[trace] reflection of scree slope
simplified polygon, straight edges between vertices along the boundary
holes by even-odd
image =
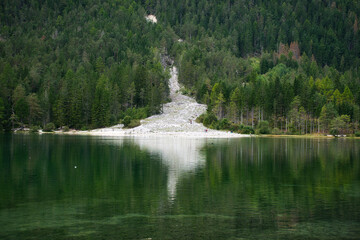
[[[164,165],[168,166],[168,181],[167,183],[168,195],[170,199],[174,199],[176,195],[176,190],[177,184],[181,175],[187,172],[195,171],[199,167],[203,166],[205,163],[205,158],[201,151],[202,147],[206,144],[206,140],[202,139],[182,139],[169,137],[149,138],[139,138],[133,138],[134,143],[138,144],[141,148],[155,154],[159,154],[160,157]]]

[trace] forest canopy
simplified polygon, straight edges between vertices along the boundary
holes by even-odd
[[[358,1],[289,0],[285,1],[232,1],[196,0],[180,1],[81,0],[63,1],[13,1],[5,0],[0,2],[0,128],[7,130],[20,126],[45,125],[51,121],[58,127],[67,126],[79,129],[95,128],[116,124],[127,115],[137,119],[160,113],[163,105],[168,101],[168,81],[169,75],[162,62],[163,56],[170,55],[179,69],[179,80],[198,101],[208,105],[208,111],[204,119],[207,126],[219,129],[242,129],[257,128],[267,132],[265,128],[294,133],[326,132],[343,133],[356,131],[360,117],[360,82],[359,78],[360,52],[359,25],[360,5]],[[154,24],[145,20],[147,14],[157,15],[158,23]]]

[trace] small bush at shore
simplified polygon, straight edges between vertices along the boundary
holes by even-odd
[[[204,119],[206,115],[207,114],[202,114],[198,117],[197,117],[195,121],[198,123],[203,123]]]
[[[136,119],[132,119],[134,120],[131,120],[129,124],[128,123],[127,128],[134,128],[141,125],[140,120]]]
[[[330,130],[330,134],[334,136],[335,136],[339,135],[339,130],[336,128],[331,128]]]
[[[267,121],[260,121],[257,126],[257,130],[259,134],[268,134],[270,133],[269,122]]]
[[[135,118],[135,119],[128,115],[126,115],[121,122],[123,125],[124,123],[124,128],[134,128],[141,125],[140,123],[140,119]]]
[[[132,120],[133,119],[144,119],[151,115],[149,112],[149,110],[146,106],[145,108],[130,108],[125,111],[120,113],[120,119],[124,119],[126,116],[130,116]]]
[[[249,126],[240,125],[229,121],[226,117],[220,120],[217,120],[217,118],[214,113],[210,112],[208,112],[208,113],[200,115],[196,120],[196,122],[201,123],[205,126],[211,128],[209,129],[224,130],[228,130],[232,132],[236,132],[242,134],[254,134],[255,132],[253,128]]]
[[[281,132],[279,128],[275,128],[272,130],[272,134],[275,135],[281,135]]]
[[[124,125],[124,127],[128,127],[132,120],[132,118],[131,117],[127,115],[128,116],[125,116],[122,122]]]
[[[220,122],[219,120],[219,129],[222,130],[226,130],[230,128],[230,123],[228,119],[227,118],[223,118]]]
[[[44,128],[43,131],[46,132],[53,132],[51,131],[55,130],[55,126],[54,123],[50,123],[52,122],[48,123],[47,123]]]
[[[217,118],[216,117],[213,113],[209,113],[205,115],[203,121],[204,126],[210,127],[211,129],[211,126],[216,127]]]
[[[240,128],[239,133],[244,134],[254,134],[255,132],[253,128],[249,126],[246,126],[240,125]]]
[[[239,130],[240,129],[238,124],[232,123],[231,123],[229,127],[229,130],[232,132],[238,132]]]
[[[30,132],[32,133],[36,133],[39,132],[40,128],[41,130],[40,126],[31,126],[30,128]]]

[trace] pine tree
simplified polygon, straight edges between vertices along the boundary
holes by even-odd
[[[101,75],[98,81],[96,86],[94,99],[92,111],[92,120],[93,126],[97,128],[100,127],[104,127],[110,124],[110,95],[109,82],[108,78],[104,75]]]
[[[127,93],[130,103],[130,108],[132,108],[133,107],[135,92],[136,94],[135,83],[133,82],[132,81],[127,91]]]
[[[341,96],[342,103],[353,104],[354,100],[354,97],[349,87],[347,86],[346,86],[342,95]]]
[[[330,128],[329,127],[331,120],[335,118],[338,114],[333,104],[331,103],[329,103],[323,106],[320,114],[320,118],[319,119],[323,130],[326,131]]]
[[[336,89],[333,94],[331,98],[331,99],[336,106],[338,108],[342,103],[342,96],[339,90],[337,89]]]
[[[237,88],[231,93],[230,99],[229,114],[229,116],[230,120],[236,123],[240,122],[239,121],[240,102],[241,101],[240,90],[241,89]]]
[[[58,97],[55,102],[53,106],[54,121],[56,125],[61,127],[67,125],[68,125],[70,119],[69,118],[69,112],[70,114],[69,107],[69,92],[67,83],[64,79],[61,84],[62,84],[58,94]]]
[[[223,94],[224,93],[220,92],[215,103],[214,109],[213,110],[215,114],[219,119],[223,118],[223,117],[225,114],[225,107],[224,102],[225,104],[225,99]]]
[[[15,89],[13,93],[12,100],[13,98],[13,112],[17,117],[18,120],[23,124],[25,124],[28,117],[29,111],[29,106],[27,101],[26,100],[26,95],[24,87],[22,85],[18,85]]]
[[[28,121],[30,125],[38,124],[41,118],[42,114],[42,110],[40,105],[39,100],[36,94],[34,93],[33,93],[28,96],[27,95],[27,100],[29,108],[29,110]]]

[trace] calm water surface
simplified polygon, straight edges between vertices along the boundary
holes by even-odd
[[[108,138],[77,136],[33,135],[0,135],[0,239],[289,239],[360,239],[360,141],[339,139],[272,139],[268,138],[220,139],[126,138]]]

